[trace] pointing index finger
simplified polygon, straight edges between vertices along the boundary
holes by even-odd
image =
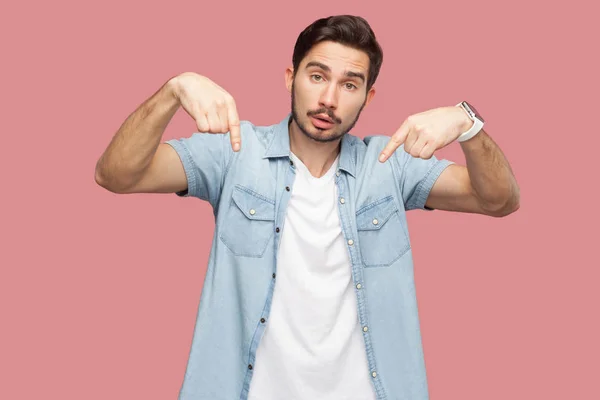
[[[396,132],[392,136],[388,142],[386,146],[382,151],[379,158],[379,162],[385,162],[393,153],[399,146],[403,144],[407,137],[409,132],[409,126],[406,120]]]
[[[235,152],[239,151],[241,147],[241,142],[240,123],[239,118],[236,107],[235,103],[233,100],[229,103],[228,112],[228,122],[232,147]]]

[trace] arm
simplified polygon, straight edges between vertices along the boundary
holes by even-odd
[[[473,123],[467,115],[459,106],[440,107],[409,116],[391,138],[381,153],[379,161],[384,162],[393,154],[393,159],[409,158],[399,170],[403,172],[401,183],[404,198],[408,209],[419,208],[478,213],[498,217],[508,215],[518,209],[520,198],[519,189],[509,164],[501,150],[483,129],[471,139],[460,142],[466,157],[467,166],[449,165],[446,159],[444,163],[438,162],[433,153],[458,139],[461,134],[469,129]],[[396,149],[401,146],[405,149],[402,156],[396,154]]]
[[[218,172],[213,164],[220,164],[222,160],[214,160],[205,154],[221,154],[221,141],[229,138],[234,151],[238,151],[241,143],[239,118],[233,97],[223,89],[209,79],[194,73],[184,73],[171,79],[126,119],[97,163],[95,173],[96,182],[107,190],[117,193],[180,193],[188,189],[188,177],[194,177],[195,188],[194,192],[200,197],[213,188],[199,187],[197,176],[205,176],[209,182],[215,181],[212,176]],[[196,122],[198,129],[205,134],[197,134],[190,138],[163,144],[160,141],[165,129],[180,105]],[[182,162],[183,152],[187,156],[186,163]],[[220,133],[228,135],[211,135]]]
[[[426,207],[436,209],[482,214],[497,217],[505,216],[519,209],[520,193],[519,188],[510,166],[502,151],[483,129],[471,139],[460,143],[462,149],[465,155],[467,166],[451,165],[442,172],[432,188],[426,203]],[[462,131],[466,131],[470,127],[466,126]],[[473,123],[469,119],[465,124]]]
[[[126,119],[112,139],[109,145],[96,164],[95,177],[97,183],[109,191],[117,193],[152,192],[168,192],[184,190],[187,186],[186,177],[179,158],[171,146],[159,143],[168,124],[178,109],[180,104],[174,93],[174,85],[173,80],[169,80],[152,96],[143,103]]]

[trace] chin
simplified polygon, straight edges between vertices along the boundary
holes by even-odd
[[[343,133],[338,132],[334,129],[323,130],[316,127],[309,121],[306,126],[301,127],[301,131],[308,137],[316,141],[321,142],[329,142],[334,141],[342,137]]]

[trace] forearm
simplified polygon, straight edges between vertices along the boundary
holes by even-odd
[[[466,158],[467,168],[472,187],[483,208],[493,213],[506,214],[518,209],[520,199],[519,188],[510,166],[502,151],[487,133],[483,129],[471,139],[460,143]]]
[[[178,109],[180,104],[175,95],[173,78],[166,83],[152,96],[139,106],[123,123],[98,161],[96,167],[96,180],[101,186],[118,190],[126,188],[139,180],[144,172],[148,168],[159,145],[163,134],[168,124]]]

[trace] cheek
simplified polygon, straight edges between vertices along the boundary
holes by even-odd
[[[358,97],[349,98],[342,104],[340,104],[340,111],[343,110],[343,113],[348,117],[356,117],[360,111],[363,104],[363,99]]]
[[[296,100],[305,104],[318,104],[319,99],[320,95],[319,89],[312,84],[303,82],[298,84],[295,89],[296,91]]]

